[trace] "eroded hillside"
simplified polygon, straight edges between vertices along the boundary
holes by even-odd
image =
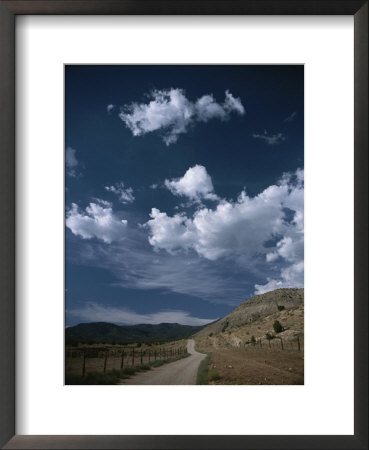
[[[276,338],[281,338],[286,342],[297,342],[298,338],[302,344],[304,329],[304,289],[280,289],[256,296],[245,301],[233,311],[222,319],[207,326],[193,336],[200,351],[211,351],[215,349],[234,348],[240,348],[257,343],[268,344]],[[273,326],[276,320],[282,325],[283,331],[277,333]]]

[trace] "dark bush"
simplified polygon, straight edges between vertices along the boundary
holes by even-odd
[[[277,320],[276,319],[273,325],[274,331],[277,333],[279,333],[283,331],[284,329],[280,322]]]
[[[282,305],[278,305],[278,311],[281,311],[285,309],[286,308]]]

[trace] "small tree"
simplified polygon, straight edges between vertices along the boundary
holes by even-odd
[[[286,308],[282,305],[278,305],[278,311],[281,311],[285,309]]]
[[[275,337],[268,332],[267,334],[266,332],[266,339],[270,341],[271,340]]]
[[[273,325],[274,331],[277,333],[279,333],[283,331],[284,329],[280,322],[277,320],[276,319]]]
[[[250,342],[253,344],[257,343],[256,342],[256,340],[254,336],[251,336]]]

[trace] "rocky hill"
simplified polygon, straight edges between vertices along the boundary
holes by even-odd
[[[273,328],[273,324],[277,319],[285,329],[277,336],[287,340],[297,339],[297,336],[303,337],[304,325],[304,289],[298,289],[286,288],[284,289],[279,289],[253,297],[245,301],[228,315],[221,319],[208,325],[194,335],[198,345],[204,350],[209,347],[221,348],[228,347],[238,347],[243,346],[250,342],[250,338],[265,340],[267,333],[274,338],[276,334]]]

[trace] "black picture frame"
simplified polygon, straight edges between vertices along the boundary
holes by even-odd
[[[2,209],[0,216],[0,445],[8,449],[175,449],[368,449],[368,444],[368,1],[362,0],[40,0],[16,0],[0,1],[0,202]],[[200,14],[213,15],[354,15],[354,64],[355,76],[354,103],[355,124],[354,165],[355,213],[354,269],[355,347],[354,380],[355,384],[354,401],[354,435],[344,436],[215,436],[134,436],[129,434],[118,436],[16,436],[15,431],[15,298],[16,291],[15,268],[15,228],[16,224],[15,205],[15,16],[29,14],[101,14],[196,15]]]

